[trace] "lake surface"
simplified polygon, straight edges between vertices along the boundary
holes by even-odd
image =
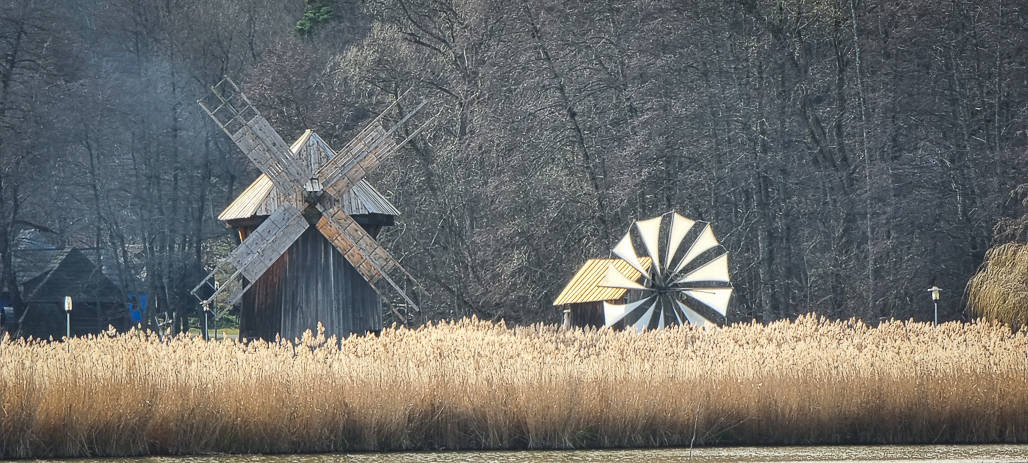
[[[626,450],[540,451],[482,452],[444,452],[365,454],[303,455],[273,455],[132,458],[115,460],[124,463],[169,463],[173,462],[206,463],[453,463],[461,462],[478,463],[599,463],[644,462],[667,463],[687,462],[694,463],[761,462],[909,462],[929,461],[936,462],[1028,462],[1028,445],[975,445],[971,446],[842,446],[820,447],[745,447],[688,449]],[[74,460],[78,463],[112,461],[108,459]]]

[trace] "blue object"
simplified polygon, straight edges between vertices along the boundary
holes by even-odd
[[[134,323],[142,322],[146,310],[147,302],[147,294],[139,293],[128,293],[128,297],[127,306],[129,310],[131,318]]]

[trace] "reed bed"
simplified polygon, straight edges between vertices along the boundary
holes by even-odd
[[[171,454],[321,452],[426,449],[489,449],[741,445],[746,444],[961,443],[1028,442],[1028,336],[997,324],[888,322],[873,328],[858,322],[806,317],[767,325],[745,324],[716,329],[684,328],[650,332],[560,331],[551,326],[513,327],[468,319],[411,329],[386,329],[380,337],[353,337],[340,342],[310,333],[295,342],[206,342],[186,336],[163,342],[145,332],[71,340],[68,354],[63,343],[15,340],[0,341],[0,458]]]

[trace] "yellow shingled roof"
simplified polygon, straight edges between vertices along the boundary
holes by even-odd
[[[614,259],[590,259],[584,264],[564,288],[553,303],[554,306],[587,302],[608,301],[621,299],[628,290],[620,288],[611,288],[599,286],[603,279],[608,266],[612,265],[629,279],[636,280],[642,275],[622,259]],[[644,269],[648,270],[651,264],[649,257],[640,258],[640,263]]]

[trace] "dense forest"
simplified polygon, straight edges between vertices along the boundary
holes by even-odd
[[[735,291],[728,321],[769,321],[814,311],[832,317],[931,319],[931,302],[924,289],[934,284],[944,288],[940,319],[965,318],[961,294],[993,240],[993,227],[1001,218],[1024,213],[1013,190],[1028,180],[1028,17],[1022,0],[694,0],[688,1],[434,0],[0,0],[0,254],[3,286],[16,287],[9,249],[19,232],[30,227],[47,231],[64,245],[105,249],[123,274],[137,276],[159,310],[196,311],[190,290],[236,237],[215,217],[259,173],[195,103],[224,75],[232,76],[287,140],[310,127],[336,147],[405,90],[411,89],[436,117],[426,131],[369,177],[404,214],[379,239],[429,291],[422,316],[434,319],[466,316],[522,322],[560,320],[551,301],[585,258],[604,257],[633,221],[673,210],[711,223],[729,254]]]

